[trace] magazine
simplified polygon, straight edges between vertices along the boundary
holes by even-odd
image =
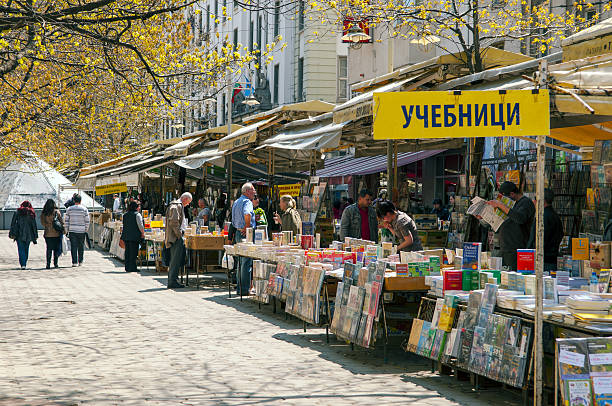
[[[507,215],[499,209],[495,208],[488,204],[486,200],[476,196],[471,200],[471,204],[467,211],[468,214],[481,217],[483,221],[490,225],[493,231],[497,232],[502,224],[507,219]],[[496,199],[511,209],[514,205],[514,201],[511,199],[499,194]]]

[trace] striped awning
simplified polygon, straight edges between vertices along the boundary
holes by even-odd
[[[326,162],[324,168],[317,171],[316,175],[320,177],[329,177],[355,175],[364,175],[386,171],[387,167],[387,155],[377,155],[379,156],[360,157],[346,156],[332,159]],[[398,167],[410,164],[446,151],[444,148],[439,150],[430,150],[415,152],[399,153],[397,161]]]

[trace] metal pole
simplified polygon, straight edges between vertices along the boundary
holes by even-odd
[[[388,199],[393,202],[393,191],[394,181],[393,172],[394,174],[393,165],[393,141],[387,139],[387,187]]]
[[[160,192],[161,202],[160,207],[161,205],[161,213],[163,216],[165,212],[164,191],[164,166],[160,166]]]
[[[227,70],[227,104],[228,108],[227,115],[227,135],[229,136],[233,130],[231,130],[232,124],[232,101],[231,70],[228,63]],[[226,162],[226,167],[228,183],[228,200],[233,200],[232,193],[232,154],[231,152],[227,155]]]

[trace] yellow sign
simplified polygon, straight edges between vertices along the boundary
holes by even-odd
[[[116,193],[127,192],[127,187],[126,182],[120,182],[122,183],[117,183],[105,185],[100,185],[95,187],[95,191],[97,196],[112,194]]]
[[[163,221],[151,221],[150,223],[150,227],[153,228],[163,228]]]
[[[276,186],[278,187],[279,195],[284,195],[299,196],[301,187],[300,183],[296,184],[280,185]]]
[[[464,138],[469,137],[550,135],[549,96],[548,90],[540,89],[539,91],[523,90],[491,91],[434,91],[374,93],[374,139]]]
[[[235,149],[248,144],[255,142],[257,139],[257,131],[253,131],[243,135],[227,140],[220,142],[218,147],[219,151],[223,151]]]
[[[589,242],[588,238],[572,238],[572,260],[589,260]]]

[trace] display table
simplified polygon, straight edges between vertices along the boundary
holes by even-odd
[[[206,272],[208,264],[208,259],[207,257],[210,252],[216,252],[223,251],[224,247],[228,242],[228,236],[199,235],[185,236],[185,247],[186,245],[188,255],[191,255],[193,267],[191,268],[195,271],[196,279],[196,289],[199,289],[200,283],[199,275],[202,269]],[[189,285],[189,267],[183,267],[181,275],[181,281],[184,274],[186,281],[186,285]],[[202,264],[202,259],[204,263]]]

